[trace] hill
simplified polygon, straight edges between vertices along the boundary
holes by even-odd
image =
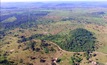
[[[107,6],[106,2],[46,2],[38,2],[26,3],[20,2],[22,3],[2,3],[1,9],[0,12],[1,12],[0,19],[0,65],[96,65],[94,64],[101,65],[106,65],[107,61],[107,34]]]

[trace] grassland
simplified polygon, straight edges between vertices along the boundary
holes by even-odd
[[[107,8],[104,8],[98,7],[96,8],[73,8],[65,10],[66,9],[49,9],[51,10],[45,9],[36,9],[38,10],[32,9],[29,11],[32,16],[27,20],[26,21],[27,16],[26,11],[27,13],[29,12],[24,10],[18,11],[10,11],[10,13],[9,13],[5,11],[4,12],[2,15],[2,16],[7,15],[7,16],[11,15],[13,17],[7,17],[2,21],[0,21],[0,25],[1,24],[5,26],[9,24],[8,23],[14,27],[7,28],[3,27],[0,31],[0,54],[0,63],[3,63],[2,58],[3,60],[2,56],[6,57],[6,61],[7,60],[12,63],[18,65],[52,65],[53,61],[56,57],[60,61],[56,61],[56,65],[73,65],[74,61],[74,60],[79,58],[79,62],[78,60],[79,65],[92,65],[92,62],[97,62],[97,64],[102,65],[106,65],[107,61],[107,20]],[[61,42],[63,40],[64,42],[63,38],[69,37],[69,33],[75,29],[77,29],[78,28],[82,28],[92,32],[93,36],[96,37],[95,47],[96,47],[95,51],[89,54],[89,59],[86,58],[88,57],[86,53],[87,52],[73,52],[67,51],[63,49],[59,46],[54,41]],[[17,42],[23,38],[28,38],[35,34],[48,36],[51,35],[53,36],[58,35],[62,36],[62,38],[57,39],[53,41],[40,39],[38,38],[36,38],[22,42]],[[19,21],[17,16],[16,18],[16,15],[12,15],[12,14],[15,14],[16,12],[18,16],[21,16],[22,18],[19,17],[20,20]],[[6,33],[2,33],[1,35],[1,31],[3,31]],[[37,19],[35,15],[39,15],[37,17]],[[12,23],[16,23],[14,24],[13,25]],[[40,37],[42,37],[41,35]],[[62,43],[58,43],[60,44]],[[82,61],[81,59],[82,57]]]

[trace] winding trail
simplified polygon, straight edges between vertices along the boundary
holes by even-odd
[[[59,47],[56,43],[49,41],[49,42],[58,47],[58,49],[62,51],[62,52],[69,53],[74,53],[76,52],[72,52],[61,49],[60,46]],[[103,55],[107,55],[106,53],[100,52],[94,51],[96,52],[92,52],[94,53]]]

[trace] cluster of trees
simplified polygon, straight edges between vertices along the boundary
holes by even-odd
[[[89,51],[94,51],[95,49],[95,39],[96,39],[91,32],[85,29],[79,28],[77,29],[76,29],[70,32],[71,36],[69,41],[68,39],[69,42],[66,44],[65,45],[66,48],[65,49],[69,51],[73,51],[76,52],[74,51],[78,52]]]
[[[36,42],[34,41],[28,41],[30,42],[26,43],[26,48],[25,46],[24,50],[31,49],[33,51],[35,51],[36,50],[35,45],[36,47]]]
[[[72,65],[80,65],[80,64],[83,59],[82,59],[80,54],[78,52],[76,55],[76,53],[71,57],[71,61],[70,59]]]
[[[69,18],[63,18],[62,21],[73,20],[75,20],[75,18],[71,18],[67,17]]]
[[[47,42],[45,40],[43,40],[43,38],[40,37],[43,37],[46,38],[46,36],[41,34],[34,35],[34,36],[32,35],[32,37],[26,38],[25,36],[21,36],[21,40],[16,41],[20,44],[21,43],[25,42],[24,44],[25,44],[25,48],[23,50],[28,50],[28,49],[31,49],[32,51],[35,51],[37,52],[41,50],[41,47],[43,51],[46,53],[49,53],[49,52],[55,52],[56,50],[52,47],[52,45]],[[32,39],[35,39],[35,38],[38,39],[38,38],[41,39],[41,42],[40,45],[38,46],[38,44],[34,41]],[[26,42],[27,40],[28,42]],[[44,36],[45,36],[45,37]],[[19,46],[20,47],[20,46]]]
[[[92,15],[104,15],[106,13],[102,11],[100,12],[93,12]]]
[[[39,23],[39,21],[36,21],[39,19],[44,16],[45,16],[50,12],[46,11],[36,11],[34,12],[25,12],[21,14],[15,14],[17,13],[13,14],[5,15],[1,16],[0,23],[1,21],[2,25],[3,28],[6,29],[12,29],[18,27],[22,28],[31,27]],[[13,22],[8,22],[2,23],[3,20],[4,20],[10,17],[14,17],[12,16],[16,17],[16,20]]]
[[[7,59],[6,55],[3,53],[4,52],[0,50],[0,65],[14,65],[14,63],[13,63],[8,60]]]
[[[95,50],[95,41],[96,39],[91,32],[87,30],[82,28],[77,28],[79,29],[76,29],[72,31],[67,35],[58,35],[60,34],[54,35],[49,35],[37,34],[30,36],[32,37],[27,38],[23,38],[21,41],[23,42],[27,40],[35,39],[48,40],[54,42],[59,45],[62,49],[64,49],[68,51],[80,52],[93,51]]]
[[[22,38],[16,42],[20,43],[25,42],[28,40],[25,36],[24,36],[19,37]]]
[[[0,57],[0,64],[5,65],[13,65],[13,64],[3,57]]]
[[[104,13],[106,12],[100,11],[98,12],[92,12],[91,14],[87,14],[90,15],[88,16],[100,18],[101,17],[106,14]]]

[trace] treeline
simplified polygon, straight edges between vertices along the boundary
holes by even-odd
[[[49,12],[47,11],[37,11],[33,12],[24,12],[20,14],[15,14],[17,13],[13,14],[5,15],[1,16],[1,19],[0,20],[2,24],[2,27],[5,29],[12,29],[17,27],[24,28],[31,27],[39,23],[38,19],[42,18],[42,17],[47,15]],[[2,21],[10,17],[16,17],[16,20],[13,22],[7,22],[3,23]]]
[[[77,29],[76,29],[72,31],[67,35],[58,35],[60,34],[54,35],[49,35],[37,34],[30,36],[32,37],[26,38],[25,37],[20,40],[18,40],[19,44],[21,42],[23,42],[34,39],[48,40],[54,42],[59,45],[62,49],[69,51],[80,52],[85,52],[90,51],[90,52],[95,50],[95,41],[96,39],[91,32],[85,29],[79,28]]]

